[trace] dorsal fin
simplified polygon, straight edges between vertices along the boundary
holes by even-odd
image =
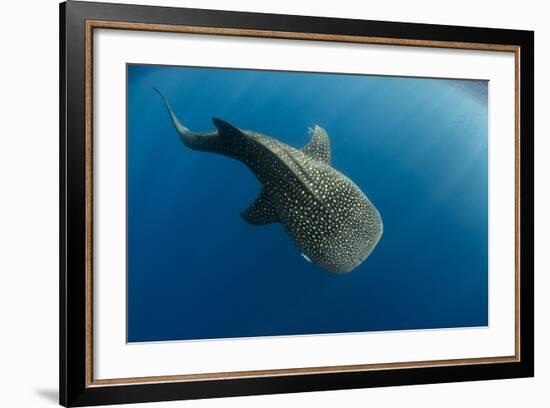
[[[246,136],[242,131],[229,123],[225,121],[215,117],[212,118],[214,124],[218,130],[219,136],[232,140],[237,140],[241,138]]]
[[[245,211],[241,212],[241,217],[248,223],[254,225],[262,225],[279,222],[277,214],[275,209],[272,205],[265,187],[257,198]]]
[[[330,141],[328,135],[325,130],[320,127],[316,125],[313,129],[309,129],[311,136],[309,142],[300,150],[305,154],[310,157],[323,162],[330,165]]]

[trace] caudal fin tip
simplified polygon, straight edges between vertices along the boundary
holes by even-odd
[[[169,111],[170,113],[171,111],[171,109],[169,105],[168,101],[161,91],[157,88],[153,86],[152,88],[162,99],[164,103]]]
[[[152,87],[154,91],[155,91],[163,98],[164,98],[163,94],[157,89],[159,88],[157,88],[153,86],[154,87]]]

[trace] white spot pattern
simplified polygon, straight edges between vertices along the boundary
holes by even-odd
[[[219,132],[198,133],[190,131],[177,122],[176,127],[184,144],[192,149],[219,153],[240,160],[249,167],[264,186],[261,195],[242,215],[246,221],[256,226],[279,221],[301,251],[304,257],[329,272],[341,274],[352,271],[369,256],[383,234],[383,224],[379,212],[361,190],[348,178],[330,166],[330,144],[326,132],[318,126],[311,130],[312,136],[310,141],[301,151],[265,135],[256,132],[238,129],[226,122],[215,118],[214,122]],[[173,114],[172,121],[177,120]]]

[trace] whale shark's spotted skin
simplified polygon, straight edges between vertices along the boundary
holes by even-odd
[[[348,178],[330,166],[330,143],[327,133],[318,126],[310,130],[312,135],[308,144],[301,149],[296,149],[261,133],[239,129],[217,118],[212,119],[218,131],[210,132],[192,132],[180,123],[163,96],[172,121],[185,145],[195,150],[219,153],[239,160],[249,167],[264,186],[256,201],[246,210],[241,213],[243,220],[254,225],[263,225],[275,222],[280,222],[306,258],[328,272],[337,273],[350,272],[368,257],[382,236],[383,226],[379,212],[359,188]]]

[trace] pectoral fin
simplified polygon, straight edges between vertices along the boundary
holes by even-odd
[[[330,165],[330,141],[328,135],[325,130],[320,127],[316,125],[313,130],[310,128],[311,137],[309,141],[301,150],[306,155],[315,159],[323,162]]]
[[[275,209],[270,202],[268,193],[267,193],[265,187],[256,200],[252,203],[250,207],[241,213],[241,217],[248,223],[252,225],[264,225],[276,222],[279,222],[278,217]]]

